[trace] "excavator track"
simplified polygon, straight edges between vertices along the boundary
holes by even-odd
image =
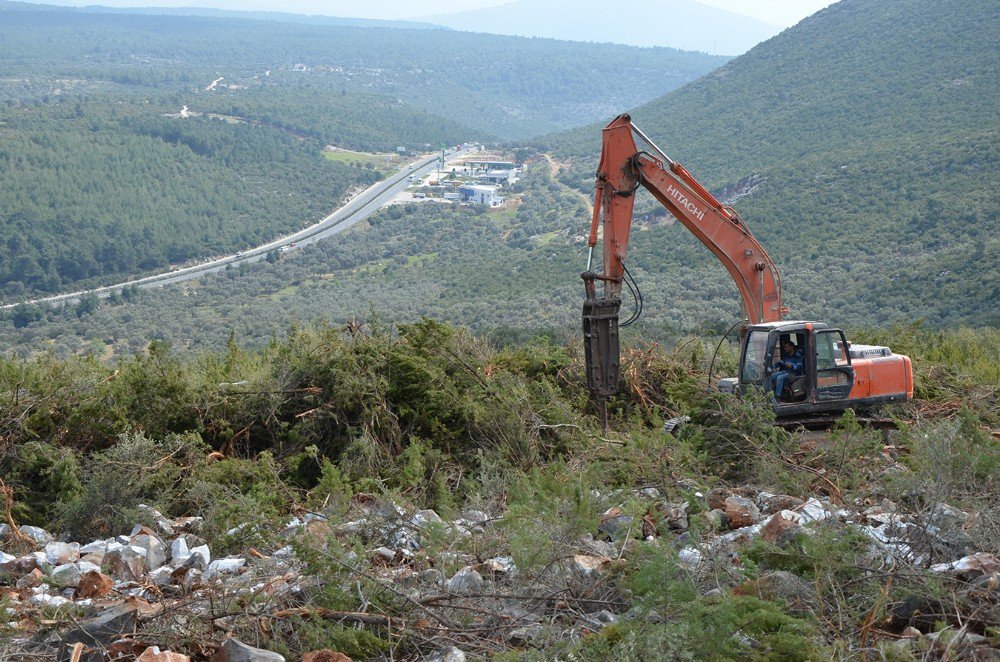
[[[820,415],[809,415],[781,418],[776,421],[776,425],[790,431],[801,430],[822,430],[832,428],[840,419],[842,414],[838,411],[836,414]],[[864,416],[858,415],[855,420],[864,427],[881,430],[894,430],[899,428],[894,418],[871,416]]]

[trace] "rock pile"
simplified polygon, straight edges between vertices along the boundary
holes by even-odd
[[[94,662],[110,659],[137,659],[146,662],[181,662],[192,659],[187,655],[164,649],[139,635],[139,625],[162,614],[167,607],[195,594],[248,589],[240,576],[247,568],[248,558],[240,557],[213,559],[209,546],[198,534],[202,520],[196,517],[169,519],[150,507],[142,507],[156,524],[156,531],[138,524],[129,534],[85,543],[56,541],[50,533],[34,526],[20,527],[20,532],[28,537],[39,549],[18,555],[0,551],[0,602],[6,602],[6,624],[13,636],[14,645],[37,656],[51,653],[54,659]],[[216,659],[223,661],[250,660],[282,660],[281,656],[251,648],[233,638],[219,647]],[[74,626],[58,632],[39,627],[39,615],[73,614]],[[6,524],[0,531],[0,548],[14,546],[5,542],[9,528]]]
[[[694,577],[741,564],[744,551],[758,542],[781,546],[835,524],[867,538],[873,569],[907,565],[964,583],[957,598],[987,613],[1000,601],[1000,560],[991,554],[974,550],[962,527],[969,515],[941,503],[923,514],[906,513],[889,502],[856,509],[836,505],[821,497],[802,499],[745,488],[700,490],[693,486],[686,501],[669,502],[654,488],[593,496],[604,511],[596,530],[576,539],[553,541],[552,558],[521,568],[496,524],[503,519],[473,509],[447,520],[432,510],[409,510],[387,499],[355,494],[345,517],[332,511],[302,514],[286,522],[283,542],[265,554],[253,548],[238,556],[215,558],[196,517],[170,519],[151,508],[144,508],[150,526],[136,525],[128,534],[84,543],[59,540],[40,528],[20,527],[36,549],[18,551],[5,526],[0,528],[0,601],[14,648],[32,655],[92,662],[135,658],[149,662],[281,660],[283,656],[255,647],[236,637],[248,623],[273,623],[290,616],[399,631],[441,660],[465,660],[466,651],[483,655],[598,631],[639,614],[614,578],[630,554],[646,546],[675,549],[681,566]],[[401,614],[333,612],[310,605],[305,595],[325,579],[307,576],[296,552],[308,548],[343,571],[356,591],[384,590],[394,603],[407,606]],[[790,571],[778,570],[705,588],[706,593],[744,595],[783,602],[795,613],[818,609],[814,586]],[[917,647],[988,646],[972,621],[963,629],[935,633],[936,624],[921,620],[934,604],[893,605],[886,627]],[[317,650],[304,659],[343,662],[350,659],[334,650]],[[187,635],[195,624],[214,636],[194,646]]]

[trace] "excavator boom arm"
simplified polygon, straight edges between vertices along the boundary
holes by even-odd
[[[597,245],[599,225],[603,219],[603,277],[605,298],[618,297],[621,289],[633,215],[634,193],[642,185],[720,260],[733,278],[742,299],[744,318],[751,324],[782,320],[780,273],[774,263],[735,211],[721,204],[688,171],[650,144],[659,156],[638,149],[634,137],[636,132],[649,142],[632,124],[629,115],[620,115],[604,129],[602,153],[597,176],[594,211],[589,242],[591,249]]]

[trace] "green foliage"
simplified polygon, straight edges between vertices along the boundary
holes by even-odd
[[[630,589],[636,597],[641,608],[646,612],[667,610],[696,600],[699,596],[699,590],[692,578],[678,565],[675,552],[657,548],[647,548],[631,556],[629,560],[634,569],[629,576]]]
[[[184,465],[195,462],[198,456],[204,452],[204,447],[196,436],[170,436],[159,442],[138,434],[125,435],[113,446],[92,456],[89,460],[82,476],[82,490],[78,490],[72,497],[56,503],[58,528],[80,539],[114,536],[129,531],[136,522],[145,522],[149,518],[137,506],[144,504],[168,510],[183,488],[186,478]]]
[[[535,40],[448,31],[303,24],[275,14],[264,21],[236,18],[100,13],[4,2],[0,24],[0,120],[5,138],[0,160],[6,183],[0,198],[0,300],[21,301],[32,295],[96,285],[263,243],[323,218],[353,188],[374,183],[382,176],[376,165],[399,167],[394,155],[400,146],[409,155],[496,135],[509,138],[564,128],[602,116],[608,104],[634,105],[687,82],[726,60],[719,57],[661,49]],[[328,146],[389,154],[366,163],[324,159],[321,151]],[[19,329],[37,321],[32,309],[18,309],[13,318]],[[81,317],[93,312],[97,302],[86,298],[77,309]]]
[[[35,72],[28,82],[19,77],[1,87],[10,99],[55,97],[49,77],[72,78],[74,92],[111,88],[123,94],[165,88],[183,92],[193,88],[223,97],[228,85],[256,89],[277,86],[320,92],[331,101],[354,92],[375,92],[473,127],[481,134],[510,139],[566,128],[601,117],[609,107],[631,107],[681,85],[727,61],[725,57],[666,49],[511,37],[440,29],[420,30],[368,26],[302,24],[301,18],[269,13],[264,22],[230,15],[223,17],[146,15],[45,8],[8,2],[0,7],[0,72]],[[316,108],[303,92],[281,117],[289,126],[318,125]],[[436,120],[418,115],[406,117],[404,124],[436,138]],[[222,85],[203,90],[224,71]]]
[[[5,480],[14,490],[14,517],[17,522],[43,526],[52,519],[59,504],[71,501],[79,497],[83,489],[80,479],[80,467],[77,455],[72,449],[55,447],[45,442],[30,441],[19,446],[8,456],[0,457],[0,468]]]
[[[317,509],[322,509],[327,512],[346,514],[352,491],[339,469],[326,458],[323,458],[320,476],[315,487],[310,491],[307,505]]]
[[[638,621],[608,627],[577,642],[567,643],[544,652],[530,652],[520,660],[566,659],[594,661],[611,659],[637,662],[652,659],[691,660],[775,660],[798,661],[829,659],[830,651],[825,647],[814,622],[785,613],[774,603],[750,597],[734,597],[716,601],[701,599],[680,610],[670,622],[660,624]]]
[[[600,506],[592,488],[595,484],[594,477],[586,471],[572,471],[558,462],[541,469],[534,469],[510,485],[509,509],[501,524],[509,541],[509,548],[518,568],[528,572],[543,569],[555,558],[559,558],[582,534],[595,532],[600,521]]]
[[[325,649],[337,651],[355,660],[376,659],[391,648],[391,643],[366,630],[361,630],[342,625],[296,619],[291,619],[298,642],[297,650],[285,650],[286,654],[301,653]]]
[[[853,334],[857,342],[892,346],[894,351],[911,357],[915,382],[915,397],[948,404],[957,410],[956,403],[961,403],[970,408],[988,424],[995,427],[1000,424],[1000,388],[1000,329],[987,327],[977,329],[965,328],[942,330],[932,330],[919,323],[897,324],[887,328],[859,330]]]
[[[237,250],[309,224],[329,212],[351,185],[373,183],[379,175],[321,159],[322,142],[292,137],[280,128],[222,121],[205,116],[182,118],[163,116],[177,111],[175,99],[120,99],[104,97],[76,102],[81,114],[67,115],[67,101],[0,110],[8,148],[0,150],[0,168],[8,174],[0,205],[0,225],[8,239],[0,245],[0,294],[22,299],[35,292],[50,292],[75,284],[93,284],[112,275],[123,281],[125,276]],[[74,309],[77,317],[93,314],[100,304],[94,296],[84,296]],[[15,323],[23,327],[37,320],[30,307],[15,311]]]
[[[754,660],[819,660],[827,658],[815,623],[786,613],[774,603],[751,597],[739,596],[716,602],[704,600],[696,603],[687,615],[687,645],[706,659],[744,659],[748,657]]]
[[[708,394],[705,407],[697,411],[691,420],[694,424],[681,432],[686,441],[701,451],[705,460],[705,470],[733,482],[746,481],[761,474],[762,463],[769,463],[790,445],[791,437],[784,429],[775,425],[775,416],[770,404],[770,394],[754,391],[738,399],[721,393]]]
[[[229,458],[208,464],[195,471],[188,479],[184,497],[176,499],[174,508],[183,508],[185,512],[198,512],[205,517],[204,532],[224,549],[236,550],[251,547],[261,547],[275,542],[282,523],[281,519],[295,501],[295,494],[283,482],[278,465],[270,453],[264,452],[252,459]]]
[[[895,499],[921,511],[929,511],[943,502],[976,514],[965,531],[976,540],[978,548],[1000,553],[1000,519],[994,506],[995,497],[1000,489],[1000,444],[985,428],[981,419],[971,410],[963,408],[955,420],[932,422],[903,429],[898,442],[909,452],[901,459],[908,471],[897,473],[888,483],[887,492]]]

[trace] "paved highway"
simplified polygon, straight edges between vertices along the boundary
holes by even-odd
[[[56,304],[77,302],[83,295],[92,294],[105,298],[121,291],[125,286],[135,286],[143,289],[156,288],[198,278],[206,274],[221,271],[232,265],[263,260],[269,252],[276,250],[290,251],[340,233],[356,224],[393,200],[397,194],[410,185],[409,175],[423,176],[433,172],[440,155],[435,154],[408,165],[390,177],[371,186],[353,198],[347,203],[314,225],[285,237],[237,254],[215,259],[196,265],[98,288],[36,299],[21,303],[39,304],[43,303]],[[473,149],[459,150],[446,150],[447,159],[458,158],[470,153]],[[20,304],[6,304],[1,309],[8,309]]]

